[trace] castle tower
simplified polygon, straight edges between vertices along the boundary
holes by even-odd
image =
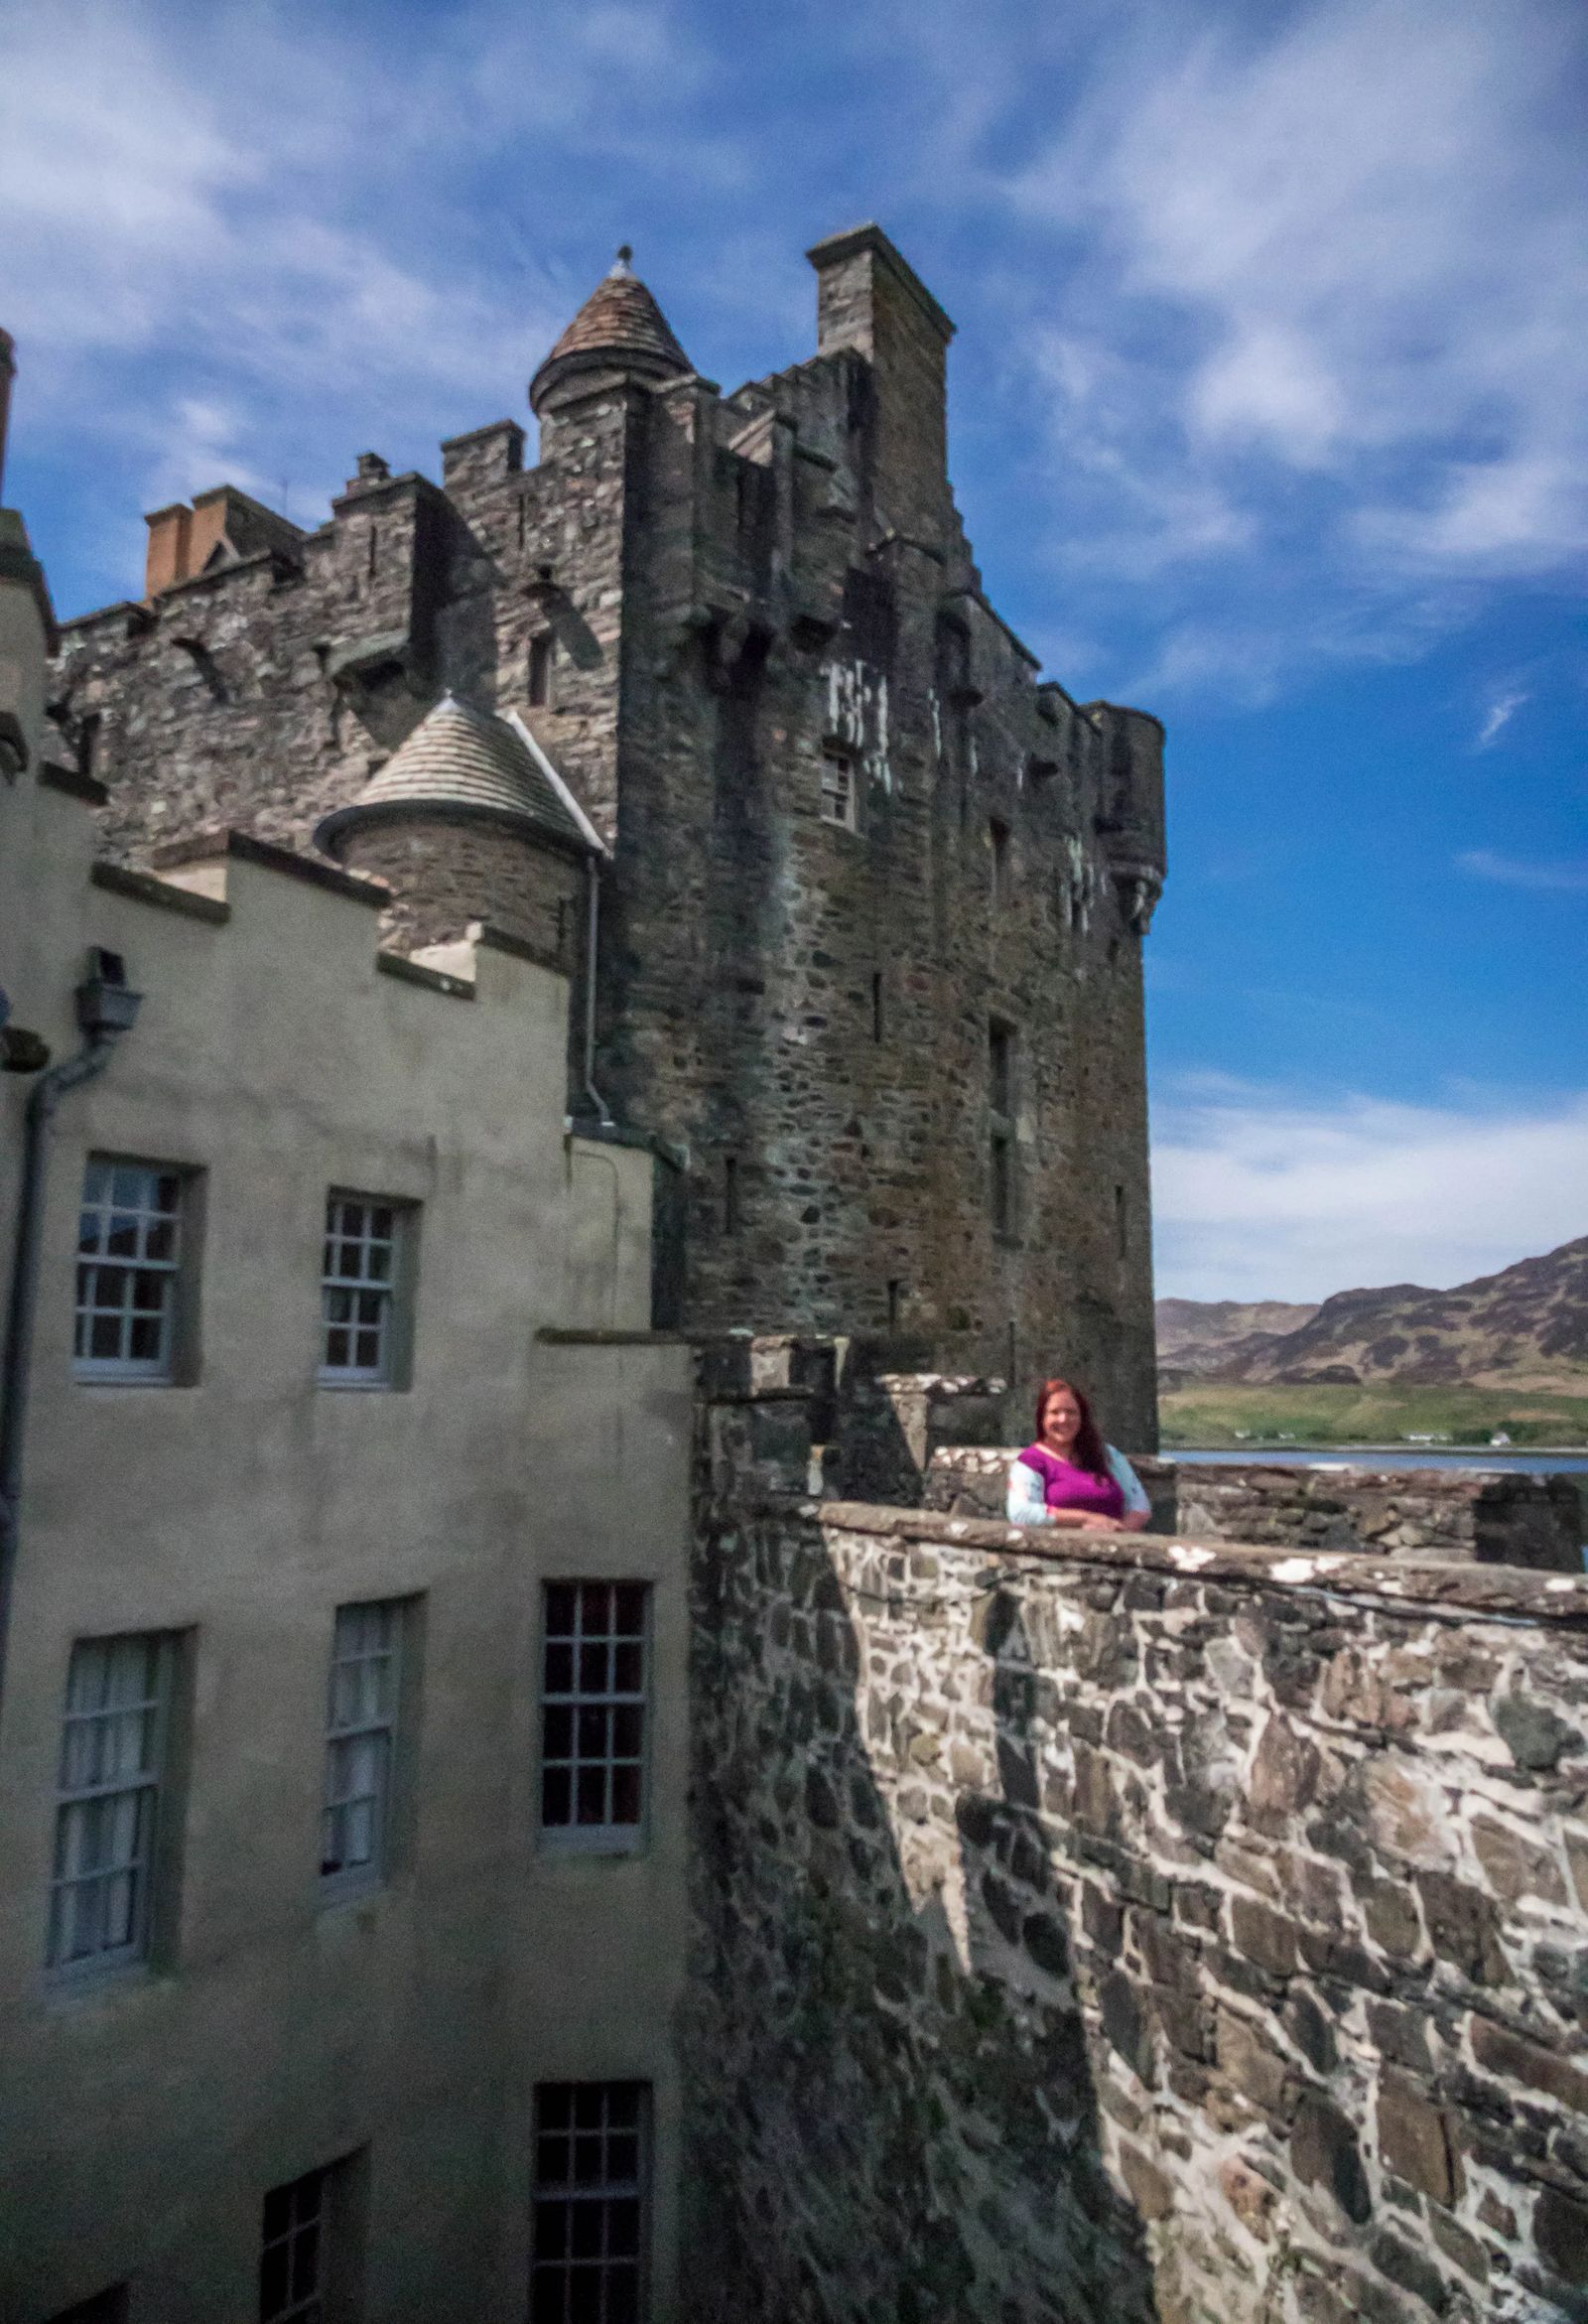
[[[444,444],[442,486],[366,460],[327,525],[293,543],[228,534],[231,559],[71,626],[63,663],[63,734],[96,736],[117,847],[137,861],[184,822],[232,821],[301,847],[316,833],[340,860],[390,881],[401,941],[424,949],[480,916],[528,930],[542,948],[582,875],[528,803],[534,772],[553,767],[602,845],[594,1079],[618,1122],[685,1162],[661,1218],[658,1322],[712,1330],[745,1323],[912,1338],[922,1364],[1075,1374],[1097,1389],[1116,1440],[1151,1444],[1154,1402],[1140,947],[1162,873],[1162,729],[1146,712],[1073,701],[992,608],[955,506],[946,463],[948,316],[880,227],[868,223],[815,244],[815,352],[727,395],[699,372],[624,249],[530,381],[541,457],[526,469],[524,429],[504,418]]]

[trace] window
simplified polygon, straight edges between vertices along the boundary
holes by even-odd
[[[724,1163],[724,1193],[723,1232],[729,1236],[737,1234],[740,1225],[738,1170],[736,1158],[727,1157]]]
[[[139,1962],[150,1952],[162,1788],[166,1785],[169,1736],[179,1641],[173,1633],[144,1633],[77,1641],[69,1663],[61,1754],[47,1962],[53,1970],[72,1973]]]
[[[1008,870],[1009,826],[993,818],[989,825],[990,857],[990,889],[992,906],[996,909],[1008,899]]]
[[[100,743],[102,724],[101,713],[86,713],[78,722],[76,738],[76,759],[77,771],[84,776],[97,779],[100,771]]]
[[[857,790],[853,760],[848,753],[830,746],[824,749],[821,781],[821,819],[853,831],[857,829]]]
[[[413,1207],[365,1195],[332,1192],[328,1198],[323,1279],[323,1340],[320,1376],[322,1384],[384,1387],[399,1386],[397,1332],[403,1269],[413,1228]]]
[[[1015,1070],[1015,1032],[1008,1025],[992,1021],[989,1029],[990,1208],[994,1235],[1012,1238],[1017,1228],[1014,1148]]]
[[[529,644],[528,695],[530,705],[534,707],[550,707],[552,703],[552,688],[555,642],[553,635],[548,631],[537,633],[531,637]]]
[[[268,2191],[263,2202],[259,2269],[259,2324],[351,2324],[358,2311],[363,2240],[363,2196],[366,2154],[362,2151]]]
[[[874,1043],[879,1043],[884,1039],[885,1024],[885,1004],[884,983],[882,975],[878,972],[871,976],[871,1037]]]
[[[536,2092],[536,2148],[530,2313],[531,2324],[641,2324],[646,2305],[648,2088],[638,2083],[542,2084]]]
[[[1127,1257],[1129,1249],[1128,1212],[1125,1185],[1115,1184],[1115,1203],[1118,1253],[1122,1259]]]
[[[642,1833],[646,1741],[648,1586],[638,1582],[562,1582],[546,1584],[542,1710],[541,1823],[546,1844],[566,1848],[613,1852],[636,1847]]]
[[[182,1261],[184,1172],[173,1165],[92,1155],[85,1166],[79,1222],[75,1300],[74,1371],[82,1379],[170,1382],[175,1376]]]
[[[129,2312],[127,2283],[123,2282],[57,2314],[49,2324],[127,2324]]]
[[[404,1633],[414,1601],[397,1599],[344,1605],[336,1611],[329,1689],[326,1784],[320,1866],[323,1889],[337,1895],[378,1885],[386,1877],[396,1778]]]

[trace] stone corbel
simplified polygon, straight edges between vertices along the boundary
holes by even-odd
[[[1114,865],[1113,876],[1127,924],[1136,936],[1145,937],[1162,889],[1162,875],[1155,867],[1137,862]]]

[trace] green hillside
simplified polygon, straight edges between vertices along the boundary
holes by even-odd
[[[1484,1444],[1497,1430],[1507,1433],[1516,1444],[1588,1445],[1588,1381],[1582,1395],[1458,1384],[1420,1386],[1380,1381],[1369,1387],[1315,1383],[1291,1385],[1200,1381],[1168,1391],[1160,1398],[1159,1415],[1163,1447],[1270,1444],[1286,1439],[1300,1444],[1394,1443],[1411,1435],[1445,1435],[1454,1443]]]

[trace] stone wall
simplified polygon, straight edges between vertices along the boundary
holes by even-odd
[[[701,2318],[785,2324],[1524,2324],[1588,2315],[1588,1580],[1124,1537],[1069,1547],[998,1524],[802,1499],[799,1396],[744,1397],[714,1410],[694,1590],[694,1988],[684,2030],[693,2128],[691,2261]]]
[[[1581,1504],[1570,1478],[1471,1470],[1379,1470],[1347,1465],[1325,1470],[1266,1462],[1190,1464],[1137,1456],[1136,1467],[1153,1505],[1153,1529],[1212,1540],[1499,1564],[1573,1573],[1583,1571]],[[933,1445],[923,1481],[924,1506],[957,1515],[1002,1517],[1011,1449],[944,1443]]]

